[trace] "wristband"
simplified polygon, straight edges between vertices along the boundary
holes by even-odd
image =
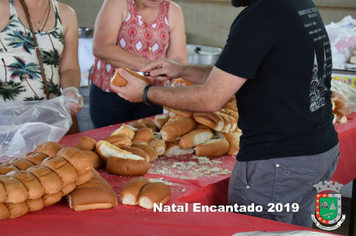
[[[143,101],[146,105],[150,105],[152,104],[147,97],[147,95],[149,88],[153,86],[154,85],[148,85],[144,88],[143,95]]]

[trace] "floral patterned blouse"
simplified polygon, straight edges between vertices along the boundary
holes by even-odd
[[[0,102],[12,102],[36,100],[41,100],[45,98],[45,89],[37,56],[35,51],[34,40],[30,29],[24,26],[19,18],[12,0],[9,0],[10,6],[10,17],[7,25],[0,33]],[[58,6],[56,0],[52,0],[52,4],[55,14],[56,19],[55,26],[52,30],[44,32],[35,31],[39,47],[41,50],[41,55],[48,86],[50,97],[56,97],[59,93],[60,79],[59,70],[60,60],[64,47],[64,35],[62,25],[59,14]]]
[[[161,3],[159,12],[155,20],[150,23],[146,23],[138,11],[135,0],[127,0],[127,8],[128,14],[126,18],[122,23],[117,40],[117,45],[126,51],[152,60],[156,60],[162,57],[165,57],[169,43],[169,26],[168,17],[170,2],[170,0],[162,0]],[[110,80],[114,74],[116,69],[102,60],[95,58],[94,65],[91,74],[91,79],[93,83],[104,91],[109,92],[113,92],[110,86]]]

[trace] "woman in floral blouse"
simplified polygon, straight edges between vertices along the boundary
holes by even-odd
[[[77,93],[80,82],[80,72],[78,60],[78,25],[76,15],[73,9],[66,5],[59,3],[55,0],[25,0],[27,6],[41,53],[48,90],[51,98],[60,95],[60,89],[66,89],[63,93],[70,88]],[[23,101],[41,100],[46,98],[46,92],[40,69],[39,61],[36,54],[33,37],[24,10],[19,0],[0,0],[0,99],[0,103],[7,103]],[[83,108],[81,104],[73,104],[71,108],[71,113],[74,114]]]

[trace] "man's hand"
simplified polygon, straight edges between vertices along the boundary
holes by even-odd
[[[149,64],[140,70],[140,71],[145,72],[149,72],[150,78],[153,84],[158,83],[166,82],[167,81],[175,78],[179,78],[181,75],[182,68],[182,64],[179,63],[168,59],[161,58]]]
[[[128,101],[133,102],[142,102],[143,95],[143,91],[145,87],[147,84],[142,80],[130,75],[129,73],[122,69],[118,69],[119,74],[126,80],[127,80],[128,84],[126,86],[122,87],[116,86],[112,84],[111,83],[111,87],[113,90],[115,92],[121,97]]]

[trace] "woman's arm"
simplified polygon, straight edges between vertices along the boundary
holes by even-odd
[[[188,57],[186,45],[186,40],[184,20],[183,14],[181,8],[175,3],[171,1],[170,5],[169,14],[170,36],[170,40],[166,58],[167,58],[180,63],[186,64],[189,62]]]
[[[60,84],[63,91],[63,95],[75,99],[76,102],[71,104],[71,114],[73,115],[80,111],[83,107],[83,100],[78,90],[80,84],[81,78],[78,56],[78,23],[76,14],[74,10],[68,6],[60,3],[58,3],[64,34],[64,48],[60,63]],[[74,87],[78,89],[71,88],[69,87]]]
[[[73,9],[66,5],[58,3],[60,14],[64,32],[64,50],[61,58],[60,65],[60,80],[61,88],[64,89],[68,87],[74,87],[79,88],[81,78],[78,57],[78,24],[76,15]]]
[[[94,31],[93,46],[93,55],[103,60],[107,63],[117,68],[121,66],[129,68],[133,70],[139,70],[143,67],[152,61],[146,58],[127,52],[116,45],[118,34],[121,27],[123,21],[126,17],[127,13],[127,7],[126,0],[105,0],[100,10],[96,19]]]

